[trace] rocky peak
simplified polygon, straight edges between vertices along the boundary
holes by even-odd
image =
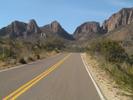
[[[93,21],[92,22],[88,22],[81,24],[83,25],[78,26],[74,33],[74,37],[77,39],[83,38],[84,39],[90,37],[88,36],[92,36],[92,35],[101,31],[100,26],[101,25],[97,22]]]
[[[64,39],[73,40],[73,38],[72,35],[70,35],[65,29],[64,30],[58,21],[53,21],[53,22],[51,22],[50,24],[46,25],[41,28],[42,32],[43,32],[47,34],[47,36],[51,34],[52,37],[53,35],[57,37],[60,37]],[[48,34],[47,33],[48,33]]]
[[[19,21],[15,21],[13,22],[7,27],[11,28],[11,32],[13,33],[17,33],[22,32],[26,30],[26,23],[24,23]]]
[[[33,19],[31,20],[30,20],[27,26],[27,32],[30,33],[39,33],[40,31],[40,30],[35,20]]]
[[[14,21],[9,25],[7,26],[2,28],[1,30],[0,28],[0,36],[14,36],[12,37],[16,36],[15,37],[19,35],[21,35],[21,33],[23,33],[26,29],[26,25],[28,24],[18,21]]]
[[[60,24],[58,23],[60,22],[54,21],[50,24],[50,26],[51,28],[54,33],[56,33],[62,30],[62,28]]]
[[[85,23],[84,23],[77,28],[75,32],[76,33],[84,33],[95,32],[95,33],[100,31],[100,24],[97,22],[87,22]]]
[[[7,36],[9,36],[13,38],[20,37],[24,37],[24,38],[28,36],[29,35],[36,33],[40,33],[41,32],[40,29],[36,23],[35,20],[30,20],[28,24],[23,22],[18,21],[14,21],[9,25],[8,26],[1,29],[0,30],[0,35]]]
[[[124,8],[122,9],[118,12],[114,14],[110,17],[109,18],[109,19],[104,21],[103,26],[102,26],[105,31],[108,32],[113,30],[119,27],[120,26],[129,24],[133,22],[133,8]]]

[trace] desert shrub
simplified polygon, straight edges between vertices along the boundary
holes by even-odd
[[[94,41],[87,50],[90,51],[87,53],[89,53],[97,60],[101,67],[102,68],[106,70],[106,72],[110,72],[108,73],[113,77],[116,82],[117,83],[121,85],[121,88],[123,88],[127,90],[132,92],[133,94],[133,67],[131,67],[133,63],[133,55],[129,56],[125,51],[125,50],[121,45],[120,43],[115,41],[109,40],[100,40],[98,41]]]
[[[64,43],[61,39],[53,38],[54,39],[47,40],[45,43],[44,48],[49,51],[55,50],[56,49],[60,50],[64,48],[64,46],[65,48]]]
[[[59,53],[61,51],[57,48],[56,48],[53,50],[57,53]]]
[[[92,45],[91,50],[94,52],[100,53],[99,54],[104,56],[107,61],[111,62],[115,62],[116,64],[116,62],[121,63],[127,60],[128,59],[128,55],[127,54],[123,48],[118,42],[109,40],[105,40],[97,42],[96,43]]]
[[[41,58],[39,54],[35,56],[37,57],[35,58],[40,59]]]
[[[11,52],[12,54],[11,50],[10,50],[7,48],[0,48],[0,59],[3,60],[9,57],[11,57]]]
[[[28,61],[34,61],[36,60],[32,57],[28,57]]]
[[[21,58],[19,61],[19,63],[23,64],[27,64],[27,62],[25,58]]]
[[[128,60],[128,62],[132,67],[133,65],[133,55],[131,55]]]

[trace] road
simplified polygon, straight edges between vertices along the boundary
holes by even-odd
[[[15,68],[10,70],[0,72],[0,100],[50,100],[100,100],[100,97],[91,79],[86,70],[79,53],[73,53],[71,54],[60,54],[43,60],[37,61],[33,63],[25,65],[22,67]]]

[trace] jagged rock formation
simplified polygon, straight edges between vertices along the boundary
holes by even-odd
[[[133,23],[133,8],[124,8],[122,9],[118,12],[114,14],[108,19],[103,22],[102,26],[99,26],[101,25],[97,22],[87,22],[83,24],[78,27],[77,28],[74,33],[74,35],[73,35],[76,40],[87,40],[95,38],[98,35],[103,35],[123,26],[126,25]]]
[[[74,33],[74,38],[77,40],[85,40],[96,36],[96,34],[101,32],[100,24],[97,22],[87,22],[85,23],[81,24],[83,25],[78,26]]]
[[[32,34],[40,33],[41,32],[35,21],[36,20],[30,20],[30,22],[28,24],[23,22],[17,21],[12,22],[11,24],[6,27],[5,27],[1,29],[0,30],[0,36],[6,36],[14,38],[19,37],[25,37]]]
[[[102,26],[105,31],[108,32],[113,30],[121,26],[129,24],[133,22],[133,8],[124,8],[122,9],[118,12],[114,14],[110,17],[109,18],[109,19],[104,21],[103,26]]]
[[[41,28],[42,32],[46,33],[47,35],[57,36],[57,37],[60,37],[65,39],[68,39],[68,40],[73,40],[73,38],[72,35],[71,35],[68,33],[62,27],[57,21],[53,21],[51,24],[46,25]],[[48,34],[47,34],[48,33]]]
[[[89,40],[95,38],[99,36],[102,36],[107,33],[111,34],[110,31],[117,29],[125,25],[129,25],[129,24],[133,23],[133,8],[123,8],[118,12],[114,14],[107,20],[105,20],[101,27],[98,22],[92,21],[94,22],[87,22],[77,27],[72,37],[69,33],[65,31],[59,23],[60,22],[54,21],[51,23],[42,27],[38,27],[38,26],[35,20],[30,20],[29,23],[19,22],[21,21],[15,21],[13,22],[9,25],[8,26],[1,29],[0,30],[0,36],[12,37],[14,38],[18,37],[27,38],[31,37],[32,40],[32,37],[39,38],[40,36],[47,37],[56,37],[68,40],[75,40],[73,39],[80,40]]]
[[[40,29],[37,24],[35,20],[31,19],[33,20],[30,20],[27,26],[27,32],[30,33],[40,33]]]
[[[26,28],[27,24],[19,21],[15,21],[13,22],[9,25],[8,26],[1,29],[0,30],[0,36],[8,36],[6,35],[14,37],[19,36],[21,36],[26,30]]]

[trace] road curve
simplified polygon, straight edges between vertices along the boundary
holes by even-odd
[[[70,55],[66,54],[62,54],[51,57],[48,58],[34,63],[25,65],[22,67],[0,72],[0,99],[6,100],[10,100],[16,97],[15,99],[20,100],[100,100],[100,96],[99,96],[95,87],[89,75],[88,74],[82,61],[79,53],[73,53]],[[4,98],[8,96],[14,92],[20,89],[20,91],[17,91],[11,98],[5,99]],[[29,84],[27,83],[30,82]]]

